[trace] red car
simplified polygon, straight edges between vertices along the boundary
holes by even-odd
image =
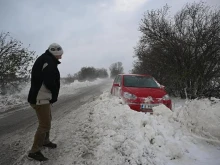
[[[122,98],[125,103],[129,105],[130,108],[137,111],[148,112],[152,113],[152,107],[162,104],[166,105],[169,109],[172,109],[172,102],[164,88],[164,86],[160,85],[153,77],[149,75],[131,74],[118,74],[114,80],[111,90],[111,94],[119,97]]]

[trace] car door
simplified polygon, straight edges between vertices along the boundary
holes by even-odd
[[[118,75],[118,77],[116,81],[117,86],[116,84],[115,89],[115,95],[119,97],[122,95],[120,95],[121,93],[121,88],[122,76],[120,75]]]
[[[119,76],[116,76],[113,82],[112,89],[112,91],[111,91],[113,95],[116,95],[116,91],[117,81]]]

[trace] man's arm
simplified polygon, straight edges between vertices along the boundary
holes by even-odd
[[[53,102],[57,101],[58,94],[58,90],[55,82],[56,78],[56,72],[55,74],[56,68],[55,68],[56,66],[55,65],[49,62],[44,64],[43,73],[43,82],[46,87],[46,88],[50,90],[52,94],[52,101],[55,101]]]

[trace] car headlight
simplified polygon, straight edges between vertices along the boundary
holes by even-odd
[[[123,96],[125,97],[123,98],[130,99],[136,99],[138,97],[128,92],[124,92]]]
[[[168,94],[167,94],[165,95],[164,95],[162,99],[165,100],[170,100],[170,98]]]

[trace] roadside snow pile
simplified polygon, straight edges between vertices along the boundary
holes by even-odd
[[[184,111],[195,110],[192,108],[204,108],[206,104],[200,107],[196,106],[200,104],[195,101],[184,106],[176,106],[184,109],[177,109],[173,112],[163,105],[154,108],[154,115],[133,111],[126,105],[121,104],[121,100],[113,96],[107,91],[93,101],[83,105],[79,108],[74,110],[67,115],[54,121],[51,133],[53,141],[57,142],[59,147],[55,150],[43,150],[46,156],[50,158],[47,164],[52,165],[81,164],[98,165],[157,165],[208,165],[219,165],[220,159],[220,144],[207,143],[207,140],[193,137],[189,127],[185,127],[184,116],[176,111]],[[20,161],[22,165],[35,165],[38,164],[25,159],[25,162]],[[187,117],[194,119],[196,113]],[[204,124],[199,120],[198,127]],[[182,121],[177,121],[179,117]],[[206,99],[207,106],[209,105]]]
[[[170,111],[166,106],[162,105],[154,108],[154,113],[153,115],[137,112],[130,110],[128,106],[120,104],[121,101],[117,98],[112,96],[108,93],[105,93],[99,97],[100,99],[91,104],[94,110],[93,119],[95,123],[95,133],[103,138],[99,146],[97,146],[95,156],[97,160],[96,164],[155,164],[159,165],[170,164],[200,164],[206,162],[214,164],[220,160],[213,160],[209,157],[220,153],[215,147],[213,151],[209,145],[206,151],[206,144],[201,144],[203,148],[201,152],[195,141],[195,140],[191,135],[190,131],[182,127],[187,123],[187,121],[183,122],[188,117],[188,121],[195,121],[192,123],[196,123],[194,127],[201,128],[207,131],[208,128],[212,127],[212,135],[218,135],[220,132],[219,124],[220,118],[214,116],[214,112],[208,116],[204,113],[199,115],[197,109],[211,108],[216,112],[220,102],[216,105],[212,106],[208,100],[204,101],[204,100],[200,102],[194,101],[190,104],[182,109],[178,111],[197,111],[197,112],[193,113],[187,117],[183,115]],[[203,123],[204,119],[212,125],[210,126],[206,126],[207,123]],[[177,122],[177,116],[179,115],[181,120]],[[202,157],[203,153],[207,156]],[[196,114],[200,117],[196,118]],[[203,101],[203,104],[199,104]]]
[[[23,86],[21,91],[19,92],[17,92],[12,95],[0,95],[0,112],[3,112],[11,108],[18,106],[23,105],[27,103],[27,94],[30,87],[30,86],[31,85],[27,84]]]
[[[182,158],[186,152],[186,148],[182,145],[184,142],[184,134],[180,131],[178,131],[178,125],[172,123],[175,121],[172,118],[172,113],[169,109],[162,105],[157,107],[154,109],[155,113],[154,115],[140,113],[130,110],[128,106],[119,104],[119,102],[117,98],[109,96],[106,92],[105,94],[101,96],[102,104],[98,104],[94,106],[95,112],[94,116],[94,120],[97,124],[96,132],[102,133],[103,141],[98,147],[97,153],[97,164],[109,164],[111,161],[111,164],[155,164],[159,165],[165,164],[170,161]]]
[[[211,101],[207,99],[198,100],[194,100],[187,102],[186,102],[185,106],[176,109],[174,114],[174,118],[178,121],[189,130],[190,130],[197,135],[202,136],[205,138],[207,138],[220,141],[220,100],[218,99],[214,99],[213,97],[212,101]]]

